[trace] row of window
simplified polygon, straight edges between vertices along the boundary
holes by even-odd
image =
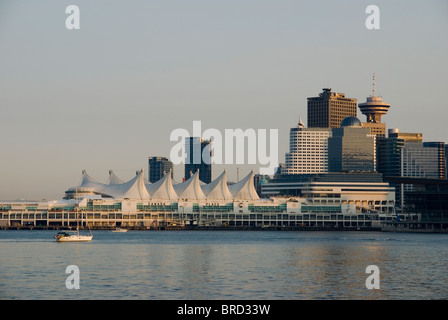
[[[219,213],[201,218],[208,218],[224,220],[370,220],[369,216],[360,214],[353,215],[345,215],[337,211],[333,212],[328,210],[326,215],[325,213],[320,214],[312,212],[299,214],[282,214],[274,213],[268,214],[264,213],[244,214],[219,214]],[[144,219],[162,220],[179,219],[179,220],[186,219],[197,219],[200,217],[196,214],[187,214],[183,215],[177,214],[158,215],[144,214],[110,214],[107,216],[103,216],[99,214],[88,214],[87,219],[123,220]],[[62,218],[62,214],[49,214],[48,219],[67,219],[67,217]],[[9,217],[9,219],[22,219],[19,215]],[[40,219],[47,219],[47,216],[39,218]],[[22,218],[25,219],[34,219],[32,218]],[[3,217],[3,219],[8,219],[7,217]]]

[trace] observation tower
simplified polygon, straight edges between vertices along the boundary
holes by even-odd
[[[381,123],[381,117],[388,112],[388,110],[391,105],[382,101],[382,97],[376,96],[375,83],[375,73],[373,76],[373,85],[372,96],[367,97],[367,101],[358,105],[362,114],[364,114],[367,118],[367,123]]]
[[[367,127],[371,129],[371,133],[379,137],[386,137],[386,125],[383,123],[381,123],[381,117],[387,113],[389,108],[390,108],[390,104],[383,102],[381,96],[376,96],[375,84],[375,74],[373,74],[373,86],[372,95],[369,97],[367,97],[367,101],[358,105],[359,108],[362,114],[366,115],[366,122],[362,123],[362,127]]]

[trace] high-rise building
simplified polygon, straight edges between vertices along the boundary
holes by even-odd
[[[371,128],[371,133],[379,137],[386,137],[386,127],[385,123],[381,123],[381,117],[387,113],[390,106],[391,105],[382,101],[382,97],[376,96],[375,83],[375,73],[373,79],[373,92],[372,96],[368,97],[366,102],[359,104],[360,111],[366,116],[366,122],[362,122],[363,127]]]
[[[429,178],[443,179],[446,175],[445,156],[445,144],[442,142],[423,142],[423,137],[421,133],[403,133],[396,129],[389,129],[387,138],[378,139],[378,171],[382,173],[385,177],[406,177]],[[396,201],[400,209],[404,209],[406,202],[406,197],[405,193],[414,191],[414,184],[395,183],[396,191]]]
[[[396,129],[389,129],[388,131],[389,133],[387,138],[383,137],[377,140],[377,170],[382,173],[386,176],[401,176],[402,165],[402,161],[401,154],[405,143],[422,143],[423,139],[421,133],[403,133]]]
[[[442,178],[442,179],[446,177],[446,173],[447,169],[446,164],[446,159],[445,150],[446,146],[444,142],[424,142],[423,145],[424,148],[434,148],[438,151],[437,152],[436,158],[437,157],[436,163],[437,161],[438,178]]]
[[[158,181],[162,179],[166,173],[168,173],[171,169],[171,176],[173,179],[173,163],[166,158],[164,157],[149,157],[148,162],[148,178],[149,182],[153,183]]]
[[[285,166],[281,169],[281,174],[295,174],[318,173],[324,173],[328,172],[328,139],[331,135],[331,128],[306,128],[300,119],[298,126],[290,129],[290,136],[289,153],[285,153]]]
[[[369,128],[363,128],[360,120],[355,117],[346,117],[341,123],[341,127],[332,129],[332,137],[328,137],[328,154],[329,172],[360,172],[358,171],[371,172],[376,171],[376,143],[375,135],[371,134]]]
[[[421,133],[403,133],[396,129],[390,129],[387,138],[378,140],[378,150],[379,154],[378,161],[378,171],[387,176],[417,177],[440,178],[445,178],[445,173],[444,154],[445,144],[442,142],[423,142],[423,138]]]
[[[322,93],[320,93],[318,97],[308,97],[308,128],[320,127],[321,128],[338,128],[340,125],[342,120],[350,116],[357,116],[357,99],[347,98],[344,93],[339,93],[331,92],[331,88],[324,88]]]
[[[404,177],[419,177],[438,178],[442,178],[441,174],[444,170],[440,168],[439,155],[439,148],[437,147],[427,146],[426,143],[412,142],[404,143],[401,154],[401,166],[400,175]]]
[[[210,183],[212,178],[211,171],[211,140],[206,140],[200,137],[187,137],[185,141],[186,158],[185,165],[185,180],[187,180],[199,169],[199,178],[202,182],[206,183]]]
[[[448,179],[448,144],[445,144],[445,178]]]

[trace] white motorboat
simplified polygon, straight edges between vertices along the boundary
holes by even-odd
[[[117,233],[127,232],[128,230],[129,229],[117,228],[111,231]]]

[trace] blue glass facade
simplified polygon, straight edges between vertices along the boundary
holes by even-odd
[[[210,141],[197,137],[189,137],[185,139],[186,145],[186,152],[185,175],[185,180],[187,180],[199,169],[199,179],[203,182],[210,183],[212,179],[211,168],[211,150]]]
[[[376,170],[376,151],[375,136],[370,134],[370,129],[355,125],[353,126],[347,126],[333,129],[333,134],[328,140],[328,154],[329,172],[356,172],[360,171],[365,172],[371,172]]]

